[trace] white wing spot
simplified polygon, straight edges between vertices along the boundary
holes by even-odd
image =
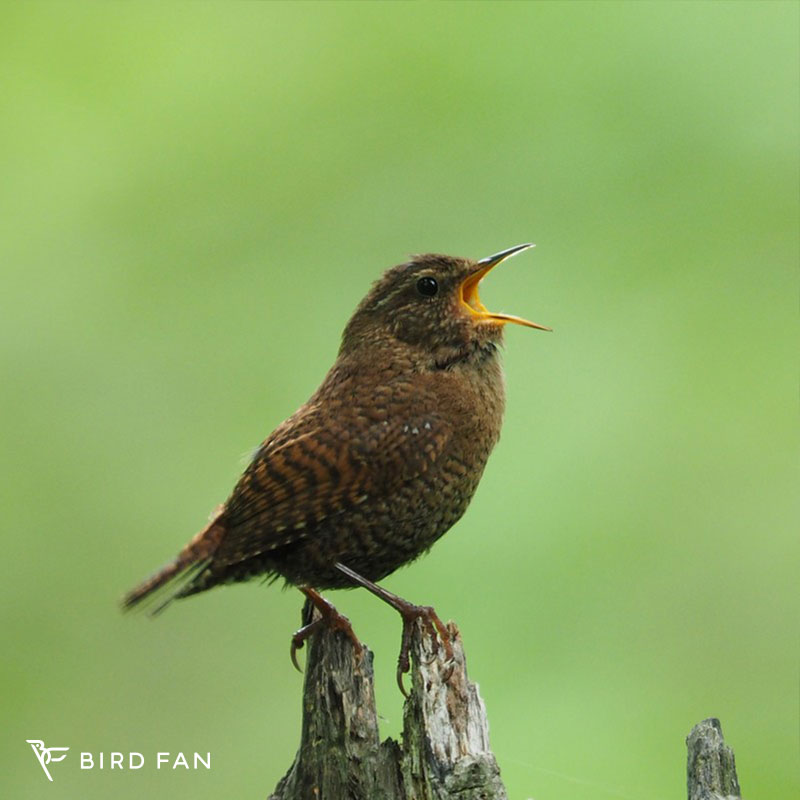
[[[431,430],[431,426],[430,422],[425,422],[424,424],[424,428],[427,430]]]
[[[413,427],[411,431],[412,433],[412,434],[416,435],[419,434],[419,430],[417,427]]]

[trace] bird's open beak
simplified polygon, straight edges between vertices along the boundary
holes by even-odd
[[[478,292],[478,286],[485,275],[494,267],[508,258],[524,250],[534,247],[535,245],[527,243],[504,250],[477,262],[477,268],[462,283],[460,289],[460,297],[462,305],[473,315],[477,317],[476,321],[491,321],[501,325],[511,322],[525,326],[547,331],[552,329],[513,315],[492,313],[482,304]]]

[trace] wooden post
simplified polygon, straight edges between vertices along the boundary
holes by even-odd
[[[489,747],[487,715],[476,686],[468,680],[462,642],[455,624],[448,624],[453,641],[454,661],[447,664],[442,647],[437,647],[419,623],[412,638],[411,692],[405,703],[402,744],[389,739],[380,743],[373,680],[373,654],[368,650],[358,653],[348,637],[324,627],[310,639],[305,672],[301,744],[292,766],[271,795],[269,800],[456,800],[506,800],[506,794],[494,756]]]
[[[687,770],[687,782],[688,800],[741,800],[741,793],[736,772],[733,750],[725,744],[719,719],[709,718],[694,726],[686,740],[688,753]]]

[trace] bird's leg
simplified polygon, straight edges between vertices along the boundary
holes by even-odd
[[[297,651],[303,647],[306,640],[317,630],[324,625],[336,630],[344,632],[351,640],[357,653],[361,653],[363,647],[355,634],[347,617],[338,612],[334,606],[315,590],[309,587],[299,587],[301,592],[307,597],[302,612],[302,621],[303,625],[293,636],[291,642],[290,655],[293,664],[298,671],[302,672],[297,660]],[[314,608],[320,612],[320,618],[312,620]]]
[[[450,634],[445,625],[438,616],[433,607],[416,605],[409,602],[358,574],[338,561],[335,566],[355,583],[363,587],[387,603],[399,612],[403,621],[401,645],[396,676],[398,685],[402,693],[407,696],[402,679],[403,675],[409,671],[410,667],[409,653],[414,622],[421,618],[431,637],[435,653],[437,648],[437,634],[444,647],[447,660],[452,661],[454,657]]]

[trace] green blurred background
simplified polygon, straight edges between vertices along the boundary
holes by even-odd
[[[798,510],[797,506],[798,4],[714,3],[309,4],[5,4],[0,32],[0,362],[2,374],[3,643],[0,789],[8,798],[264,797],[290,765],[299,739],[301,677],[289,666],[288,639],[299,620],[300,594],[255,584],[219,590],[175,606],[158,620],[119,614],[117,597],[175,553],[226,496],[253,446],[310,395],[334,358],[343,324],[378,272],[414,252],[434,251],[478,257],[530,239],[539,246],[495,273],[482,293],[487,305],[554,326],[554,334],[507,331],[508,408],[504,431],[469,513],[424,559],[386,580],[387,587],[457,620],[490,716],[492,741],[512,799],[683,798],[685,735],[696,721],[715,714],[734,749],[747,798],[789,798],[798,790]],[[364,592],[331,594],[376,654],[378,703],[387,735],[401,730],[401,698],[392,682],[401,626],[394,613]],[[212,772],[80,772],[78,751],[212,751]],[[49,786],[24,740],[72,747]]]

